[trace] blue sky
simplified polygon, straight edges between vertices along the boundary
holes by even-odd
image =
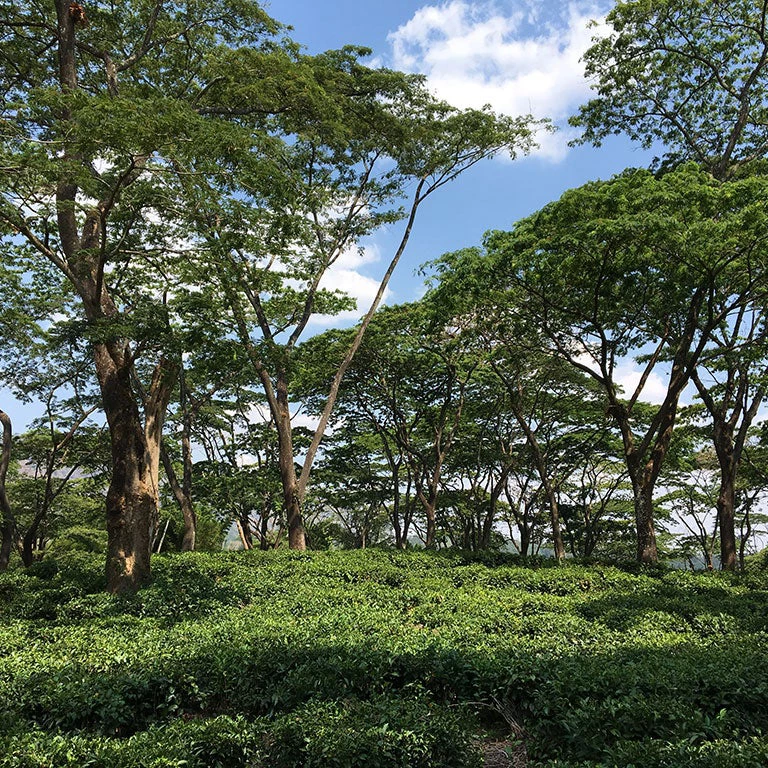
[[[427,75],[429,86],[443,99],[461,107],[479,107],[489,102],[497,111],[514,115],[530,113],[552,119],[561,129],[552,136],[544,136],[541,149],[530,157],[513,161],[500,158],[477,165],[427,201],[422,209],[408,249],[392,281],[389,303],[416,300],[424,290],[418,266],[444,253],[479,244],[486,230],[510,228],[514,222],[558,198],[564,191],[597,178],[606,179],[628,167],[648,166],[653,155],[617,136],[600,148],[567,146],[576,133],[566,122],[591,95],[580,59],[594,36],[608,31],[603,18],[612,5],[604,0],[575,0],[563,3],[550,0],[395,0],[368,3],[343,0],[330,4],[298,0],[272,0],[267,10],[278,20],[294,27],[292,35],[310,54],[351,43],[372,48],[372,63]],[[326,285],[343,289],[359,297],[358,306],[363,311],[400,237],[397,226],[374,237],[368,258],[360,265],[347,260]],[[620,382],[632,392],[641,374],[635,362],[626,360],[617,374]],[[644,390],[643,399],[659,402],[666,388],[660,374],[653,373]]]
[[[310,54],[352,43],[372,48],[372,63],[425,74],[431,87],[441,97],[460,107],[478,107],[488,102],[498,111],[510,114],[528,113],[553,119],[562,129],[552,137],[544,135],[543,148],[533,156],[512,162],[502,158],[476,166],[429,200],[422,210],[408,250],[393,281],[390,303],[416,299],[424,288],[415,270],[423,263],[449,251],[478,244],[486,230],[510,228],[515,221],[559,197],[563,191],[593,179],[607,178],[629,166],[647,166],[651,156],[619,137],[598,149],[590,147],[568,148],[568,139],[575,135],[566,120],[590,94],[579,59],[593,35],[604,31],[603,18],[610,5],[603,0],[575,0],[569,3],[528,0],[433,1],[408,0],[370,1],[338,0],[332,4],[307,0],[271,0],[266,10],[276,19],[295,28],[291,34]],[[399,237],[396,227],[374,237],[372,257],[356,271],[347,261],[333,284],[359,294],[361,301],[372,293],[377,271],[382,271]]]

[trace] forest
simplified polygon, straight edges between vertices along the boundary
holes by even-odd
[[[370,50],[355,45],[311,55],[254,0],[79,2],[37,0],[23,5],[0,2],[0,239],[0,670],[0,766],[579,766],[754,766],[768,763],[767,665],[760,652],[768,626],[768,422],[765,418],[768,381],[768,2],[760,0],[618,0],[582,60],[593,94],[570,119],[574,144],[600,146],[619,134],[654,152],[654,163],[571,189],[507,229],[422,264],[425,291],[415,302],[389,304],[387,292],[427,203],[493,158],[506,157],[510,170],[557,126],[548,117],[455,107],[435,96],[426,77],[372,65]],[[398,233],[369,307],[327,283],[329,273],[383,231]],[[28,425],[14,415],[11,397],[35,411]],[[641,369],[630,385],[622,373],[628,360]]]

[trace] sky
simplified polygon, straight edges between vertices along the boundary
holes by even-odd
[[[648,166],[652,156],[618,136],[599,148],[567,146],[575,134],[566,121],[590,95],[580,59],[593,37],[605,30],[604,15],[611,5],[603,0],[575,0],[564,3],[551,0],[450,0],[430,3],[423,0],[270,0],[265,9],[277,20],[292,27],[291,35],[309,54],[353,44],[371,48],[370,64],[425,74],[430,88],[440,97],[459,107],[479,107],[489,103],[496,111],[510,115],[531,114],[552,119],[561,129],[553,135],[543,135],[540,149],[524,159],[497,158],[479,164],[428,199],[421,210],[409,246],[393,278],[386,302],[399,303],[417,299],[424,291],[423,278],[417,274],[418,266],[447,252],[479,244],[485,231],[511,228],[514,222],[558,198],[565,190],[596,179],[606,179],[628,167]],[[351,253],[339,262],[325,286],[346,290],[358,299],[359,315],[367,308],[401,235],[398,225],[380,231],[367,243],[363,258]],[[34,410],[10,402],[10,411],[20,425],[31,417]],[[657,402],[663,390],[662,379],[649,381],[646,398]],[[628,360],[623,373],[628,388],[640,374]],[[316,321],[312,330],[321,330],[324,324]]]
[[[653,155],[619,136],[599,147],[568,147],[569,141],[578,135],[566,122],[591,95],[580,60],[594,36],[607,32],[604,17],[612,4],[603,0],[573,0],[570,4],[548,0],[450,0],[430,3],[418,0],[337,0],[333,4],[307,0],[271,0],[266,9],[274,18],[292,27],[291,36],[311,54],[353,43],[372,49],[369,63],[426,75],[429,87],[441,98],[459,107],[481,107],[488,103],[498,112],[511,115],[529,114],[553,119],[559,131],[541,136],[541,147],[529,157],[514,160],[499,158],[478,164],[428,200],[419,215],[409,246],[394,276],[387,301],[394,304],[417,299],[424,291],[423,278],[416,273],[419,266],[447,252],[479,244],[485,231],[511,228],[514,222],[558,198],[566,190],[596,179],[606,179],[628,167],[648,166]],[[394,225],[374,237],[361,261],[351,253],[326,281],[326,286],[340,288],[356,296],[361,313],[366,308],[399,239],[400,229]],[[641,372],[632,361],[624,361],[618,379],[632,392]],[[654,374],[647,384],[643,399],[660,402],[666,388],[661,377]]]
[[[486,230],[509,229],[514,222],[558,198],[565,190],[596,179],[606,179],[630,166],[647,166],[653,157],[621,136],[613,139],[600,148],[567,146],[577,134],[566,122],[591,95],[580,59],[593,37],[606,29],[602,18],[611,5],[603,0],[575,0],[570,3],[528,0],[456,0],[428,3],[417,0],[368,1],[338,0],[332,4],[306,0],[271,0],[266,9],[274,18],[293,27],[292,36],[310,54],[351,43],[372,49],[371,64],[427,75],[429,86],[438,96],[459,107],[480,107],[488,103],[498,112],[511,115],[529,114],[552,119],[560,128],[554,135],[543,134],[540,149],[524,159],[497,158],[476,166],[428,200],[419,217],[409,248],[393,282],[389,302],[413,301],[423,291],[422,279],[414,274],[419,265],[447,252],[479,244]],[[374,238],[372,251],[356,276],[349,260],[342,265],[348,288],[365,298],[364,287],[372,296],[373,278],[385,265],[398,238],[396,225]]]

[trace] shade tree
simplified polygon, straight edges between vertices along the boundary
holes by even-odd
[[[454,281],[472,294],[479,314],[511,317],[518,325],[539,328],[543,351],[591,377],[600,390],[603,406],[621,434],[624,455],[634,495],[638,560],[654,563],[658,556],[654,531],[653,491],[669,447],[680,398],[714,333],[733,312],[764,294],[764,181],[758,176],[723,184],[692,165],[657,178],[647,171],[628,171],[608,182],[596,182],[566,193],[561,199],[517,224],[512,232],[488,234],[484,248],[446,256],[436,267],[440,281]],[[651,419],[644,425],[637,422],[635,411],[652,374],[665,377],[665,392]],[[635,391],[623,393],[619,379],[621,366],[633,357],[641,369]]]
[[[709,427],[710,437],[719,469],[719,489],[717,493],[717,513],[719,525],[720,559],[722,569],[734,570],[738,563],[736,532],[736,509],[740,467],[745,448],[752,433],[752,426],[765,399],[768,382],[768,346],[765,305],[762,301],[755,304],[741,306],[714,331],[711,342],[693,376],[698,396],[704,405],[710,423]]]
[[[610,134],[625,134],[648,148],[660,145],[663,167],[672,167],[687,159],[695,161],[721,180],[731,177],[741,166],[765,157],[768,146],[767,132],[768,40],[766,33],[768,6],[765,1],[735,2],[728,0],[619,0],[606,18],[610,33],[594,42],[584,56],[586,73],[595,94],[570,122],[584,131],[578,141],[600,144]]]
[[[109,589],[116,592],[134,590],[148,579],[152,526],[157,514],[160,445],[164,412],[176,374],[175,363],[163,354],[164,301],[157,284],[127,295],[120,289],[130,269],[158,265],[168,248],[164,219],[167,157],[178,144],[204,152],[213,136],[221,136],[233,112],[231,89],[226,94],[221,69],[266,60],[287,65],[290,58],[271,37],[279,28],[254,2],[225,2],[214,10],[196,3],[181,6],[164,2],[92,3],[87,10],[78,4],[60,0],[51,4],[6,7],[5,33],[0,46],[3,133],[2,162],[4,169],[0,211],[6,247],[32,253],[54,266],[76,295],[83,334],[88,336],[112,443],[111,483],[106,499],[108,540],[107,571]],[[251,68],[250,89],[259,88],[261,114],[286,107],[284,97],[276,101],[273,84],[286,79],[285,65],[279,78]],[[135,390],[131,379],[139,346],[146,360],[155,357],[143,399]]]
[[[278,432],[284,507],[287,511],[290,543],[295,549],[304,547],[301,508],[311,469],[335,403],[341,382],[406,247],[419,209],[426,199],[481,160],[503,151],[512,155],[529,150],[533,140],[532,121],[526,118],[501,118],[486,110],[457,110],[431,97],[420,79],[384,70],[371,70],[360,64],[360,50],[347,49],[316,58],[314,67],[331,62],[338,72],[335,122],[296,127],[293,141],[273,148],[269,169],[240,164],[222,184],[212,177],[203,197],[198,194],[188,207],[193,213],[190,224],[215,267],[206,274],[215,276],[256,381],[260,383]],[[353,308],[347,295],[323,289],[325,278],[341,257],[361,247],[362,240],[383,225],[403,219],[402,237],[382,277],[375,296],[328,385],[327,395],[311,442],[296,471],[290,418],[297,405],[291,398],[292,360],[311,319],[318,314],[333,314]]]

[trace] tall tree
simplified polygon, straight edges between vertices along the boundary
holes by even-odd
[[[311,66],[321,82],[329,65],[337,70],[335,110],[324,124],[291,122],[295,141],[271,148],[270,162],[242,163],[227,180],[211,175],[204,194],[189,187],[190,227],[214,268],[205,270],[204,279],[214,279],[227,302],[227,323],[234,328],[256,380],[260,383],[278,433],[284,508],[287,514],[290,547],[305,547],[301,506],[307,490],[311,469],[335,404],[341,382],[384,295],[390,279],[406,247],[419,210],[425,200],[478,162],[502,151],[514,155],[531,147],[533,122],[527,118],[503,118],[486,111],[459,111],[431,97],[420,79],[384,70],[370,70],[359,63],[360,49],[348,49],[319,56]],[[292,402],[293,359],[312,317],[353,308],[347,295],[323,288],[330,269],[345,255],[356,252],[366,235],[404,218],[402,236],[368,308],[328,384],[328,390],[311,443],[297,469],[291,422],[296,403]]]
[[[161,354],[157,356],[142,404],[130,380],[137,352],[131,340],[141,333],[134,327],[139,316],[163,316],[156,292],[125,296],[120,283],[129,265],[144,257],[150,265],[162,250],[161,229],[146,216],[162,207],[155,181],[165,166],[161,154],[176,143],[199,141],[207,110],[214,106],[210,86],[220,78],[214,70],[235,46],[254,46],[256,52],[276,26],[254,3],[224,2],[214,10],[198,5],[181,6],[164,2],[94,3],[85,8],[67,0],[57,0],[49,5],[4,6],[5,35],[0,45],[0,91],[3,103],[2,164],[4,169],[0,201],[0,220],[13,234],[5,243],[48,260],[66,278],[79,300],[79,309],[89,338],[112,443],[112,476],[107,498],[108,588],[115,592],[134,590],[149,577],[151,528],[156,520],[160,439],[165,408],[175,376],[175,365]]]
[[[123,3],[94,2],[88,5],[58,0],[51,4],[3,5],[4,34],[0,43],[1,138],[0,230],[7,248],[47,260],[68,282],[77,297],[81,331],[89,340],[112,441],[112,478],[107,498],[108,588],[116,592],[136,589],[149,577],[152,528],[156,521],[161,438],[165,411],[178,371],[178,351],[168,346],[172,337],[164,288],[172,289],[178,266],[212,254],[190,246],[189,218],[205,223],[203,243],[217,242],[217,256],[238,254],[242,241],[222,245],[218,236],[244,232],[225,218],[219,222],[198,204],[214,188],[231,193],[229,212],[237,218],[236,208],[276,213],[270,235],[260,227],[270,218],[242,216],[249,247],[258,232],[258,248],[245,248],[247,254],[264,253],[266,245],[286,234],[307,214],[335,210],[328,183],[295,175],[299,167],[319,168],[311,158],[313,147],[335,152],[348,144],[343,118],[360,118],[354,106],[384,107],[384,91],[368,88],[359,96],[350,52],[314,57],[302,56],[295,45],[277,37],[283,30],[252,0],[229,0],[213,5],[139,0]],[[526,146],[531,137],[525,122],[505,125],[491,137],[465,119],[455,133],[468,137],[464,144],[448,144],[427,173],[444,174],[435,187],[498,146]],[[271,399],[286,458],[291,449],[281,382]],[[323,259],[346,244],[322,226]],[[239,316],[243,272],[234,271],[226,278],[236,286],[231,311]],[[317,282],[309,278],[307,312],[324,302]],[[407,108],[407,98],[390,103],[392,135],[398,133],[397,111]],[[355,216],[388,186],[385,179],[372,196],[357,197]],[[281,218],[287,200],[303,200],[300,211]],[[285,265],[296,250],[267,250]],[[455,148],[464,153],[450,164],[446,154]],[[201,284],[218,274],[215,260]],[[358,158],[341,166],[354,175]],[[136,371],[145,373],[142,391],[137,387]],[[411,142],[412,164],[421,159]],[[307,141],[308,126],[314,126],[313,141]],[[287,478],[291,474],[292,458],[284,467]],[[306,325],[300,309],[297,328]],[[361,233],[355,218],[354,235]]]
[[[478,313],[510,314],[518,322],[539,328],[545,349],[594,379],[602,392],[604,406],[621,433],[626,463],[634,493],[638,560],[655,563],[657,556],[652,495],[669,447],[680,398],[714,332],[735,309],[765,294],[765,180],[757,177],[725,184],[691,165],[658,179],[646,171],[630,171],[608,182],[590,184],[565,194],[560,200],[518,224],[511,233],[492,233],[486,240],[488,259],[482,271],[467,279],[467,264],[477,264],[477,253],[448,255],[440,268],[443,279],[463,280],[482,300]],[[636,410],[652,374],[666,376],[664,391],[648,423],[638,422]],[[631,356],[642,366],[635,389],[625,394],[620,387],[621,365]]]
[[[648,148],[661,141],[666,165],[674,165],[684,160],[694,160],[720,180],[730,177],[739,166],[765,156],[768,149],[768,2],[763,0],[620,0],[607,17],[612,33],[596,42],[585,54],[586,74],[592,81],[596,94],[570,122],[584,129],[580,141],[598,143],[613,133],[625,133]]]
[[[457,545],[470,550],[483,550],[492,546],[510,476],[521,464],[521,444],[524,439],[517,421],[510,411],[507,392],[493,373],[481,365],[470,382],[463,409],[460,439],[456,441],[447,458],[444,474],[441,519],[445,523],[445,508],[451,504],[458,530],[452,537]]]
[[[768,91],[768,2],[732,2],[728,0],[624,0],[607,15],[612,34],[594,44],[585,55],[587,75],[593,79],[596,94],[570,122],[585,129],[579,141],[599,143],[611,133],[625,133],[648,148],[658,141],[663,145],[663,165],[669,167],[691,158],[721,180],[744,174],[744,166],[765,157],[768,147],[768,111],[766,107]],[[734,479],[740,453],[739,440],[749,431],[746,423],[742,432],[734,426],[744,414],[748,423],[751,404],[737,404],[751,376],[741,365],[738,375],[732,361],[726,381],[719,381],[712,390],[696,376],[698,389],[714,421],[713,435],[721,468],[720,519],[722,567],[732,569],[737,561],[733,513]],[[733,322],[743,325],[744,317]]]
[[[768,381],[768,350],[766,346],[766,319],[763,306],[742,307],[715,331],[712,341],[693,377],[697,391],[711,419],[711,436],[719,468],[720,478],[717,506],[720,534],[720,551],[721,569],[734,570],[738,563],[735,521],[738,476],[742,458],[753,423],[765,398]]]

